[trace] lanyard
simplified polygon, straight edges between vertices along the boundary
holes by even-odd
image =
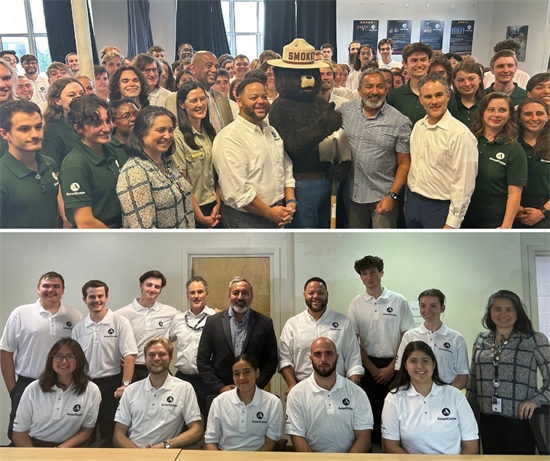
[[[499,345],[497,345],[496,337],[497,333],[495,332],[491,349],[491,355],[493,360],[494,370],[494,380],[493,378],[494,393],[495,397],[497,394],[497,390],[500,386],[500,381],[498,377],[499,365],[501,355],[504,349],[508,343],[512,332],[508,337],[508,338]]]
[[[190,325],[188,315],[188,313],[185,313],[184,319],[186,324],[189,329],[196,331],[200,331],[204,329],[204,325],[200,325],[206,318],[208,315],[207,313],[203,313],[205,314],[196,322],[194,326]]]

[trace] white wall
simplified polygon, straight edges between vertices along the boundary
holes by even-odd
[[[2,330],[11,311],[19,305],[37,300],[36,288],[38,277],[48,270],[56,270],[65,276],[67,286],[63,300],[65,304],[76,307],[85,315],[87,310],[81,299],[80,287],[91,278],[103,279],[110,287],[109,306],[115,310],[128,303],[139,294],[138,277],[147,270],[158,269],[167,276],[168,283],[161,296],[161,301],[180,309],[186,309],[184,284],[189,275],[189,254],[234,252],[269,252],[278,260],[272,282],[277,292],[272,310],[279,320],[274,323],[278,334],[286,319],[306,308],[302,296],[304,281],[318,275],[327,281],[330,294],[329,307],[346,314],[351,299],[365,289],[353,268],[353,262],[367,254],[379,255],[385,262],[384,286],[403,294],[409,300],[415,300],[420,292],[428,288],[440,288],[448,297],[445,323],[463,333],[468,344],[472,344],[477,333],[483,329],[480,322],[488,295],[501,288],[511,289],[525,298],[524,281],[527,264],[521,258],[529,245],[550,248],[550,234],[486,233],[414,233],[349,232],[345,233],[281,232],[266,233],[190,232],[116,232],[0,233],[0,330]],[[10,405],[5,387],[0,384],[0,444],[4,444]]]
[[[387,20],[406,19],[413,21],[411,42],[419,41],[421,20],[445,20],[443,52],[448,52],[451,20],[475,20],[474,38],[472,55],[487,66],[493,53],[493,46],[499,41],[505,39],[506,25],[530,25],[526,62],[520,64],[520,68],[532,75],[538,72],[545,71],[548,60],[548,0],[515,1],[495,0],[472,0],[468,1],[440,0],[380,0],[376,1],[356,0],[337,0],[337,32],[338,62],[345,62],[347,58],[347,48],[352,39],[353,20],[379,20],[379,39],[386,37],[387,27]],[[394,58],[399,60],[400,56]]]

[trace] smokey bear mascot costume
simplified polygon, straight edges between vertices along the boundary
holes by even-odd
[[[283,48],[283,59],[268,60],[268,64],[273,66],[276,88],[280,96],[273,102],[269,115],[269,123],[278,131],[284,142],[285,150],[293,162],[293,169],[296,182],[295,193],[298,204],[291,224],[286,228],[329,228],[331,208],[331,192],[332,180],[339,181],[345,177],[350,168],[350,162],[334,165],[330,162],[320,161],[319,144],[328,137],[339,130],[342,125],[342,115],[335,110],[335,105],[317,96],[321,85],[320,68],[329,66],[321,61],[315,61],[315,48],[302,39],[297,39]]]

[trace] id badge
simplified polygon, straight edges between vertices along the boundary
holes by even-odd
[[[502,413],[502,400],[500,397],[494,396],[492,398],[492,412],[497,413]]]

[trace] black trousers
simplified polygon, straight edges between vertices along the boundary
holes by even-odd
[[[19,405],[22,395],[27,386],[32,383],[35,379],[22,376],[18,376],[16,384],[10,393],[11,405],[11,410],[8,429],[8,438],[12,441],[13,431],[13,425],[16,415],[17,409]]]
[[[489,228],[494,229],[501,226],[506,211],[507,195],[483,196],[474,194],[472,198],[461,227],[464,228]]]
[[[479,431],[484,454],[515,455],[535,455],[535,440],[528,420],[521,420],[497,415],[485,414],[481,413]]]
[[[196,394],[200,410],[206,421],[207,415],[207,397],[213,393],[209,385],[205,383],[202,379],[200,375],[191,375],[185,374],[178,370],[175,376],[180,379],[190,383],[193,387]]]
[[[140,364],[135,364],[134,368],[134,372],[132,382],[135,382],[144,379],[148,376],[149,372],[147,369],[146,365]]]
[[[381,416],[385,398],[389,391],[387,384],[381,385],[376,382],[368,370],[365,369],[365,375],[362,377],[361,382],[362,387],[366,392],[370,402],[373,414],[374,424],[371,434],[371,441],[374,443],[381,444]],[[387,367],[393,360],[393,358],[378,358],[369,356],[369,358],[374,365],[379,368]]]
[[[101,393],[102,400],[100,404],[97,425],[98,425],[101,438],[106,440],[105,447],[109,447],[113,446],[113,440],[115,424],[114,418],[118,406],[119,400],[114,395],[115,391],[122,385],[122,373],[109,377],[93,379],[92,381],[98,386]]]

